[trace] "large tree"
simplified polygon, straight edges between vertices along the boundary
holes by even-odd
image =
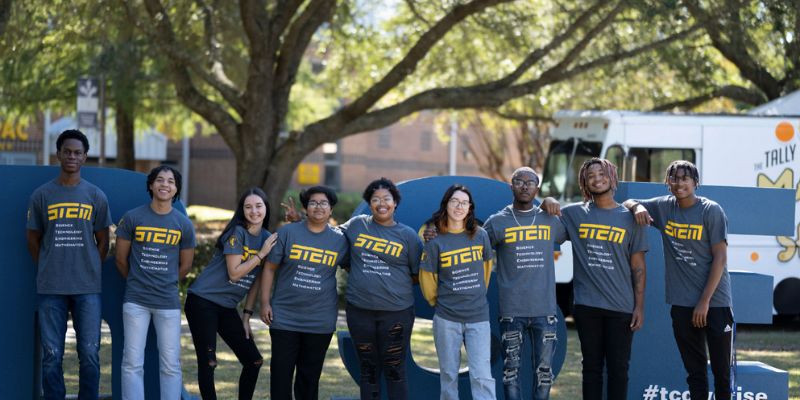
[[[323,144],[358,133],[384,127],[421,110],[497,107],[511,100],[534,94],[543,88],[605,65],[642,55],[692,35],[698,28],[685,25],[670,31],[660,31],[657,23],[648,27],[636,21],[636,12],[627,1],[598,1],[584,5],[565,5],[558,2],[494,0],[389,3],[395,13],[411,16],[405,21],[392,20],[395,29],[387,34],[377,34],[376,16],[359,10],[370,2],[339,0],[241,0],[237,3],[198,0],[190,4],[172,3],[168,6],[158,0],[142,0],[144,5],[132,0],[125,2],[132,24],[148,34],[170,64],[170,75],[180,101],[215,127],[236,156],[238,190],[254,185],[263,187],[273,202],[283,197],[295,168],[305,156]],[[343,104],[330,115],[283,134],[297,73],[304,59],[329,37],[357,35],[366,48],[377,47],[383,60],[376,65],[359,65],[347,72],[354,76],[349,87],[359,89],[342,93]],[[442,58],[448,51],[447,40],[464,37],[457,45],[469,48],[469,35],[502,34],[513,40],[522,26],[526,32],[536,31],[534,37],[516,41],[521,45],[509,54],[482,53],[490,65],[469,65],[471,60]],[[343,57],[352,49],[339,48],[334,56]],[[383,49],[373,43],[382,41],[393,45]],[[237,81],[231,69],[245,72]],[[647,34],[629,29],[636,24]],[[539,14],[544,4],[550,16]]]
[[[15,111],[21,114],[32,114],[46,108],[53,110],[55,114],[71,114],[75,107],[75,78],[88,75],[102,77],[107,84],[106,99],[115,121],[117,136],[117,150],[116,167],[134,169],[134,133],[137,120],[150,124],[168,116],[173,120],[188,117],[182,107],[174,105],[174,91],[165,89],[168,82],[160,81],[162,66],[155,60],[146,58],[147,44],[143,36],[127,23],[127,16],[117,0],[94,0],[54,1],[34,0],[13,3],[13,18],[8,18],[12,8],[10,0],[0,0],[0,26],[6,33],[2,38],[0,68],[0,103],[5,111]]]
[[[658,2],[662,12],[683,14],[702,26],[705,36],[697,45],[713,47],[737,72],[740,81],[707,87],[705,92],[676,101],[660,105],[657,109],[669,109],[674,108],[691,109],[714,98],[725,97],[735,100],[746,106],[757,105],[800,89],[800,0],[682,0],[677,2]],[[726,66],[718,63],[714,66],[724,71]]]

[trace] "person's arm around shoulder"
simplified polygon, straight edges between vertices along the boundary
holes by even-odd
[[[644,306],[645,298],[646,276],[646,270],[645,251],[639,251],[632,254],[630,261],[634,295],[634,308],[630,327],[632,331],[636,331],[642,327],[644,320]]]
[[[653,221],[653,219],[644,204],[643,204],[638,201],[633,199],[630,199],[623,202],[623,206],[634,214],[634,218],[637,224],[642,225],[650,225]]]
[[[242,261],[241,254],[226,254],[225,257],[227,270],[229,279],[233,282],[237,282],[249,273],[255,268],[262,263],[269,253],[277,240],[277,234],[273,232],[264,242],[260,250],[254,255],[250,257],[245,261]],[[232,233],[237,235],[237,232]]]
[[[549,215],[556,216],[561,216],[561,206],[559,202],[555,198],[551,197],[546,197],[541,201],[540,208],[546,211]]]

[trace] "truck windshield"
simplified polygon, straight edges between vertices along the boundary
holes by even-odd
[[[588,142],[575,138],[564,140],[555,140],[551,142],[550,149],[544,166],[543,177],[540,193],[540,197],[553,197],[562,202],[573,202],[582,201],[577,174],[584,161],[593,157],[599,157],[602,146],[600,142]]]

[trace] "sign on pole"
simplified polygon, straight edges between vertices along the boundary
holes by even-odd
[[[77,128],[85,133],[90,142],[90,151],[96,154],[103,153],[97,130],[98,130],[99,89],[99,79],[91,77],[83,77],[78,79],[77,84]],[[91,151],[95,149],[100,150],[99,152]]]

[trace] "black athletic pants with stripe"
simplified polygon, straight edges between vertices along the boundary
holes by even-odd
[[[707,326],[703,328],[695,328],[692,324],[693,307],[672,306],[671,311],[672,323],[674,336],[685,368],[688,374],[687,381],[692,399],[708,399],[709,387],[707,372],[707,365],[710,357],[711,368],[714,378],[714,391],[716,400],[731,400],[731,368],[733,345],[733,332],[734,324],[732,312],[729,307],[710,307],[707,316]]]

